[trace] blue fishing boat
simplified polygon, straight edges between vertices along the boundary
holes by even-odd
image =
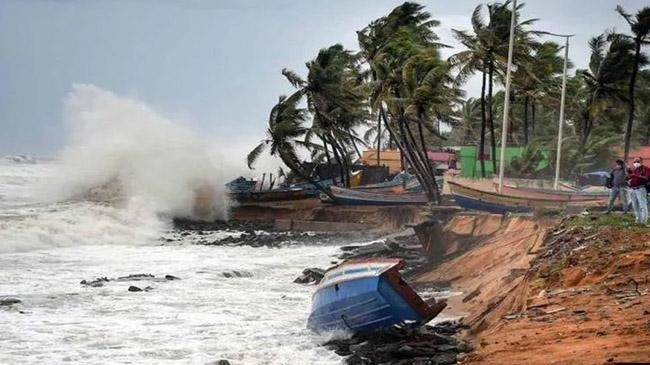
[[[358,259],[345,262],[328,270],[325,274],[312,299],[312,310],[308,320],[308,328],[317,332],[325,332],[339,330],[355,332],[370,332],[406,323],[425,324],[442,311],[447,304],[443,300],[430,305],[423,301],[401,277],[398,272],[404,265],[404,261],[397,259]]]

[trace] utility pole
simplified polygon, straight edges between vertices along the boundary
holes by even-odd
[[[501,145],[499,171],[498,188],[498,192],[502,193],[503,184],[505,161],[505,151],[507,140],[508,119],[510,103],[511,70],[512,66],[513,51],[514,45],[515,29],[517,5],[517,0],[513,0],[510,29],[509,43],[507,67],[505,95],[503,120],[502,124]]]
[[[565,38],[565,52],[562,84],[561,101],[559,118],[558,133],[557,143],[556,162],[555,176],[554,183],[554,189],[558,190],[560,170],[561,159],[562,145],[562,139],[564,119],[565,100],[566,92],[567,67],[568,63],[569,39],[572,35],[563,35],[548,33],[548,34]]]

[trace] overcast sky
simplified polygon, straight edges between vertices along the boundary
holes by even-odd
[[[0,0],[0,154],[31,154],[41,156],[53,155],[64,145],[66,132],[62,120],[63,100],[74,83],[90,83],[117,93],[142,100],[167,116],[180,120],[205,136],[229,143],[251,144],[262,137],[269,110],[280,94],[291,92],[291,87],[279,72],[286,66],[304,75],[304,63],[315,56],[319,49],[338,42],[351,49],[357,48],[355,32],[372,20],[387,13],[402,1],[375,0],[97,0]],[[570,49],[570,57],[577,67],[585,67],[588,59],[587,39],[608,29],[627,30],[627,26],[613,10],[618,3],[633,12],[648,3],[642,0],[529,0],[523,10],[523,17],[540,19],[535,28],[555,32],[576,34]],[[470,16],[478,1],[439,1],[420,1],[441,25],[436,31],[444,43],[455,45],[450,28],[468,29]],[[470,95],[477,91],[476,82],[469,85]]]

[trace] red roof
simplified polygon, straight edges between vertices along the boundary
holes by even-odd
[[[639,157],[641,157],[646,163],[650,161],[650,146],[642,146],[637,148],[630,151],[629,155],[628,162],[632,162],[634,158]]]
[[[427,155],[429,159],[429,160],[437,162],[443,162],[447,163],[453,160],[455,160],[455,154],[453,153],[445,152],[441,152],[427,151]]]

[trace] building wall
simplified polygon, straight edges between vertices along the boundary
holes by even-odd
[[[459,158],[461,174],[459,175],[462,177],[481,177],[481,165],[477,154],[478,150],[478,146],[464,146],[460,148]],[[515,157],[519,157],[524,149],[523,147],[506,147],[505,152],[505,160],[507,164]],[[489,155],[485,162],[486,177],[489,177],[498,172],[493,171],[491,157]],[[543,168],[549,165],[549,153],[544,153],[546,159],[541,162],[539,168]],[[497,168],[499,167],[500,149],[497,149]]]

